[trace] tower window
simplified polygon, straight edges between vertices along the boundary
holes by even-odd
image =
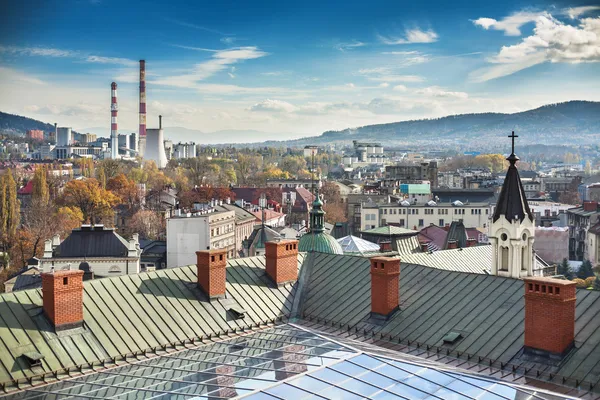
[[[501,236],[501,240],[504,241],[506,241],[508,237],[507,236],[504,232]]]

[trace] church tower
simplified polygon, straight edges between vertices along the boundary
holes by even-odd
[[[535,228],[534,218],[529,208],[523,188],[516,165],[519,159],[514,152],[514,140],[517,136],[512,131],[512,152],[506,160],[510,163],[491,223],[489,238],[493,247],[491,274],[501,276],[519,278],[533,275],[533,269],[535,261],[533,249]]]

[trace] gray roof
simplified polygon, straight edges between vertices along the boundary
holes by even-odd
[[[412,236],[404,237],[397,237],[395,241],[395,250],[401,255],[405,254],[420,253],[421,251],[420,243],[417,235]]]
[[[252,328],[290,313],[296,284],[274,288],[264,276],[265,257],[250,258],[228,260],[227,277],[227,298],[209,302],[197,285],[196,266],[190,266],[95,280],[84,282],[84,315],[85,327],[68,335],[56,334],[42,311],[41,289],[33,289],[0,295],[0,384],[29,377],[134,353],[149,351],[149,356],[158,347],[196,338],[219,335],[236,330]],[[41,367],[28,368],[21,359],[21,354],[33,351],[44,354]],[[236,306],[247,311],[245,319],[234,319],[227,310],[232,306]],[[299,266],[305,258],[301,253],[298,258]]]
[[[366,240],[360,238],[355,236],[350,235],[336,240],[340,243],[344,252],[345,253],[360,253],[362,254],[367,253],[378,252],[381,246]]]
[[[595,384],[597,392],[600,380],[600,291],[577,290],[575,349],[558,367],[518,359],[524,343],[524,284],[522,280],[487,275],[456,272],[403,263],[401,267],[400,284],[400,309],[381,325],[373,324],[370,320],[370,260],[361,257],[315,254],[314,264],[309,279],[309,288],[301,312],[302,318],[338,327],[344,332],[350,332],[366,338],[376,337],[396,343],[418,344],[422,349],[427,346],[456,352],[460,356],[495,362],[520,366],[522,374],[541,372],[547,380],[550,373],[558,380],[564,377],[574,384],[576,379],[585,389]],[[449,347],[444,347],[442,338],[450,332],[459,332],[465,337]]]
[[[412,264],[417,264],[443,270],[456,271],[481,274],[489,274],[491,266],[492,246],[476,246],[465,248],[447,250],[443,250],[432,252],[408,254],[401,254],[399,257],[403,263]]]
[[[11,291],[15,291],[28,289],[32,288],[41,287],[41,276],[39,270],[35,267],[30,267],[27,269],[22,271],[17,275],[6,281],[4,283],[5,288],[10,288]]]
[[[234,211],[235,215],[236,223],[242,223],[250,221],[255,221],[256,217],[252,214],[246,210],[240,207],[235,204],[227,204],[225,203],[220,205],[216,205],[215,208],[218,211]]]
[[[128,242],[119,235],[112,229],[106,228],[99,226],[92,227],[88,226],[83,226],[82,228],[74,229],[71,233],[54,251],[54,258],[104,257],[127,257],[128,253]]]

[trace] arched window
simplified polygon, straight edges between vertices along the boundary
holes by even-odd
[[[108,271],[110,273],[121,273],[121,268],[119,266],[115,265],[114,265],[110,267]]]
[[[508,247],[501,246],[501,259],[500,270],[507,271],[508,271],[509,254],[509,250]]]

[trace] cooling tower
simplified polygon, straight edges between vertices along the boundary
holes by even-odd
[[[159,168],[165,168],[168,161],[166,156],[163,142],[164,140],[164,131],[161,129],[146,129],[146,133],[145,150],[142,158],[146,161],[153,160]]]
[[[57,135],[56,140],[57,142],[57,146],[68,146],[72,144],[72,131],[70,127],[58,127],[57,129],[56,127]]]

